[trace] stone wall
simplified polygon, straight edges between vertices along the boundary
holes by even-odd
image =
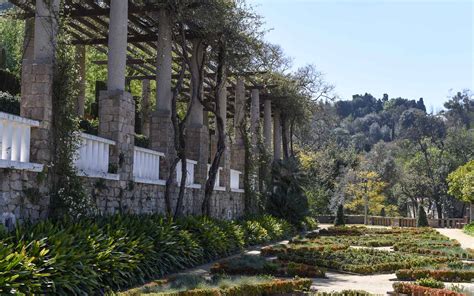
[[[0,169],[0,221],[4,224],[26,221],[35,221],[47,218],[48,214],[49,197],[43,173],[30,172],[21,170],[7,169]],[[144,214],[149,213],[165,213],[164,186],[93,178],[81,177],[87,194],[93,196],[97,204],[97,208],[102,215],[122,213]],[[213,196],[212,204],[212,216],[221,219],[230,219],[239,217],[243,215],[244,205],[243,193],[216,191]],[[183,215],[199,215],[201,211],[201,206],[204,190],[187,188],[185,194],[185,198],[183,202]],[[176,203],[177,189],[172,193],[173,199],[173,210]]]

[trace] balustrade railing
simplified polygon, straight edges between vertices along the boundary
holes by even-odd
[[[201,188],[201,184],[195,184],[195,168],[197,164],[197,161],[187,159],[186,164],[186,169],[187,173],[186,180],[186,187],[190,188],[194,188],[198,189]],[[182,175],[182,169],[181,162],[179,162],[176,168],[176,178],[178,185],[181,181]]]
[[[230,172],[230,185],[231,191],[236,192],[244,192],[244,190],[240,188],[240,177],[242,174],[242,172],[235,170],[231,169]]]
[[[214,190],[219,191],[225,191],[226,189],[225,183],[223,187],[222,185],[221,178],[221,173],[223,170],[222,166],[221,168],[220,166],[217,172],[214,186]],[[208,164],[208,176],[210,171],[211,166],[212,165]]]
[[[166,181],[160,179],[160,158],[165,156],[164,153],[138,147],[135,147],[134,152],[134,161],[133,174],[135,182],[141,183],[161,185],[165,185]]]
[[[76,154],[74,163],[78,173],[77,175],[95,178],[102,178],[114,180],[119,180],[119,175],[114,173],[109,173],[109,163],[110,147],[115,145],[115,142],[107,139],[83,133],[81,133],[81,138],[82,142]]]
[[[34,171],[42,171],[44,165],[30,163],[30,143],[31,127],[39,127],[39,122],[3,112],[0,112],[0,168],[7,168],[22,169]]]

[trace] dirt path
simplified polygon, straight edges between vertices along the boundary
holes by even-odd
[[[437,231],[442,234],[450,238],[451,239],[455,239],[460,242],[462,248],[466,249],[467,248],[473,248],[474,250],[474,237],[466,234],[460,229],[456,229],[438,228]]]

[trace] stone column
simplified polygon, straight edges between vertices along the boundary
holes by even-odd
[[[209,133],[207,127],[203,124],[204,118],[203,114],[204,109],[203,105],[199,102],[197,93],[198,81],[199,65],[202,61],[203,55],[203,48],[201,43],[197,40],[193,40],[193,54],[191,57],[191,71],[192,75],[191,82],[191,108],[187,123],[186,136],[187,154],[189,158],[198,162],[195,179],[195,182],[200,184],[204,187],[208,174],[207,166],[209,157]]]
[[[110,6],[110,16],[108,40],[108,75],[107,86],[109,91],[116,91],[114,90],[124,91],[125,83],[126,58],[127,50],[128,15],[128,1],[118,0],[112,0]]]
[[[26,58],[23,62],[22,70],[21,103],[21,116],[40,121],[40,127],[32,129],[31,136],[31,161],[45,164],[52,160],[52,147],[50,146],[52,135],[52,96],[53,72],[57,31],[57,21],[55,16],[59,10],[59,0],[48,1],[42,0],[37,0],[36,3],[34,25],[34,35],[30,34],[33,26],[31,23],[27,24],[26,36],[31,39],[25,44],[26,52],[25,50]]]
[[[147,137],[151,136],[150,135],[150,80],[146,79],[142,81],[142,133]]]
[[[245,149],[243,136],[240,129],[244,121],[245,115],[245,87],[244,80],[240,77],[237,78],[235,93],[234,133],[235,137],[231,152],[231,168],[237,170],[241,171],[243,173],[245,166],[244,162],[245,158]]]
[[[274,134],[274,160],[280,160],[282,157],[282,134],[280,110],[276,109],[275,108],[274,115],[274,130],[273,128]]]
[[[267,97],[264,102],[264,126],[263,130],[264,138],[264,142],[266,151],[270,154],[272,150],[271,143],[272,145],[272,115],[271,100]]]
[[[168,10],[163,9],[158,12],[158,31],[157,54],[157,69],[156,84],[157,88],[156,93],[156,109],[152,114],[150,134],[151,144],[151,148],[162,152],[166,154],[168,161],[174,158],[175,153],[174,144],[174,131],[172,126],[171,117],[172,87],[172,35],[170,18]],[[168,163],[164,163],[162,167],[164,175],[168,176]]]
[[[251,142],[253,147],[256,147],[258,140],[258,136],[260,121],[260,98],[259,89],[252,89],[251,96],[250,124],[251,136]]]
[[[81,118],[84,117],[85,109],[86,84],[86,49],[85,45],[77,45],[76,48],[76,56],[78,64],[79,78],[78,89],[79,87],[78,99],[77,97],[76,108],[77,116]]]
[[[127,182],[133,179],[134,126],[135,118],[135,105],[131,94],[125,91],[125,77],[127,45],[128,9],[128,1],[111,0],[108,46],[109,51],[108,58],[108,90],[100,92],[99,105],[99,136],[115,141],[116,145],[111,148],[110,164],[118,168],[117,172],[120,176],[120,184],[121,188],[126,188]]]

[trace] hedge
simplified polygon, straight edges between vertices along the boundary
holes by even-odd
[[[75,222],[68,220],[54,221],[44,221],[34,225],[20,225],[13,234],[0,233],[0,294],[56,294],[63,295],[86,294],[99,294],[112,290],[131,286],[179,270],[206,262],[212,259],[233,253],[254,242],[247,240],[243,233],[250,230],[246,229],[246,224],[259,225],[271,225],[285,228],[289,232],[277,232],[273,229],[264,228],[267,234],[263,239],[256,235],[251,239],[263,242],[280,239],[293,234],[295,229],[286,222],[266,216],[250,221],[235,222],[229,221],[219,221],[207,218],[191,217],[175,221],[170,221],[158,215],[116,215],[106,217],[86,218]],[[270,219],[275,224],[266,224]],[[268,233],[279,233],[276,237]]]
[[[405,280],[409,281],[412,280],[416,280],[424,278],[433,278],[445,282],[471,282],[474,278],[474,270],[444,270],[422,269],[401,269],[396,272],[396,275],[399,280]]]
[[[264,283],[248,284],[228,287],[195,289],[191,290],[174,292],[170,292],[152,293],[152,295],[161,296],[256,296],[275,295],[294,292],[297,291],[305,291],[309,290],[312,284],[312,280],[308,279],[295,279],[291,280],[275,279]]]
[[[442,296],[462,296],[463,294],[455,292],[450,290],[444,289],[438,289],[426,287],[421,286],[409,283],[404,283],[400,282],[398,283],[394,283],[393,286],[395,292],[400,293],[411,295],[419,295]]]

